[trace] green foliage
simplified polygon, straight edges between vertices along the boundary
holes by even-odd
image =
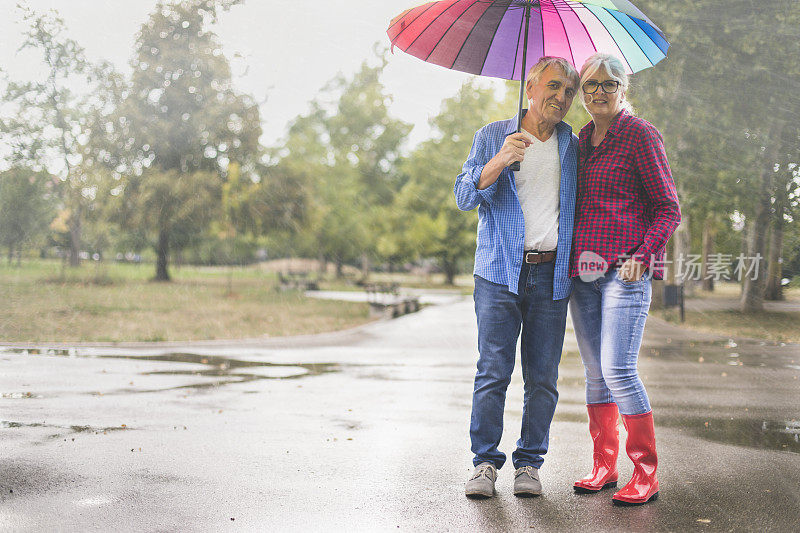
[[[23,245],[30,243],[42,236],[53,217],[53,179],[43,171],[36,172],[22,166],[16,166],[0,174],[0,243],[8,252],[8,259],[10,263],[15,249],[19,253]]]
[[[258,107],[251,97],[236,92],[232,85],[230,68],[217,37],[207,26],[215,20],[219,9],[227,9],[238,1],[197,1],[160,3],[138,33],[132,62],[133,75],[106,134],[121,155],[117,167],[121,170],[116,190],[121,206],[119,220],[125,228],[145,235],[159,256],[158,279],[167,279],[167,255],[170,249],[180,249],[200,237],[214,218],[218,218],[224,231],[233,235],[238,222],[246,221],[239,196],[249,194],[249,186],[257,181],[255,170],[260,148],[258,141],[261,131]]]
[[[30,49],[39,53],[46,72],[44,79],[24,81],[9,81],[0,101],[9,112],[0,120],[0,137],[10,148],[9,163],[13,165],[21,164],[39,170],[46,169],[60,178],[58,190],[62,212],[70,215],[65,221],[69,237],[70,261],[73,266],[77,265],[82,241],[81,233],[86,211],[92,209],[97,186],[96,175],[85,171],[83,165],[87,150],[87,140],[92,134],[92,123],[90,118],[103,103],[92,99],[89,95],[101,82],[102,76],[97,67],[86,60],[83,49],[73,40],[67,37],[64,21],[52,12],[39,15],[27,7],[19,7],[25,28],[21,50]],[[76,86],[90,89],[82,94],[73,91]]]
[[[719,0],[708,2],[643,0],[638,6],[662,27],[672,44],[667,58],[656,66],[637,75],[632,98],[641,115],[655,124],[663,134],[684,212],[700,223],[708,219],[721,230],[718,245],[737,254],[741,249],[742,233],[733,231],[731,215],[738,213],[744,215],[750,228],[747,256],[766,255],[766,235],[770,226],[797,211],[797,192],[800,182],[790,169],[800,158],[800,127],[796,119],[800,111],[800,56],[790,52],[796,45],[800,23],[800,12],[793,3],[776,0],[754,3],[748,0]],[[761,284],[745,285],[745,292],[755,294],[762,290]]]
[[[469,153],[475,132],[491,121],[508,117],[502,103],[498,104],[493,90],[481,87],[474,78],[464,84],[456,95],[443,101],[440,113],[431,119],[435,137],[420,144],[401,166],[407,182],[398,195],[389,214],[379,247],[387,257],[416,259],[434,257],[445,272],[450,283],[457,272],[457,262],[473,254],[477,221],[476,212],[464,213],[457,209],[453,196],[454,181]]]
[[[387,63],[385,48],[375,48],[372,66],[367,60],[351,79],[340,75],[326,85],[324,92],[334,103],[329,106],[322,104],[320,99],[312,103],[310,112],[296,119],[291,125],[283,149],[274,153],[277,163],[270,167],[264,177],[265,189],[259,197],[265,214],[271,214],[272,227],[292,238],[292,248],[299,253],[343,263],[353,263],[364,256],[377,254],[381,232],[375,231],[385,221],[387,208],[402,185],[403,175],[397,171],[402,143],[412,129],[410,125],[389,116],[388,108],[391,101],[380,81],[380,77]]]

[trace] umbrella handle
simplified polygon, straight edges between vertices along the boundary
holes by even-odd
[[[508,168],[512,171],[516,171],[515,172],[520,170],[520,162],[516,161],[517,162],[513,162]]]

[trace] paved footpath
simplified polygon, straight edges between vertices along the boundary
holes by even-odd
[[[122,346],[11,346],[0,348],[0,443],[0,531],[743,531],[797,531],[800,512],[800,348],[689,333],[651,318],[639,365],[654,406],[660,459],[661,499],[639,509],[612,507],[609,493],[589,496],[572,494],[571,482],[587,472],[591,456],[584,402],[582,369],[571,330],[568,335],[559,378],[560,399],[551,433],[551,448],[541,472],[545,495],[534,499],[514,498],[510,465],[500,471],[497,497],[482,502],[465,499],[462,486],[471,470],[468,427],[476,351],[476,330],[471,297],[427,307],[420,312],[338,333],[288,339]],[[522,385],[518,368],[510,387],[502,449],[510,455],[520,429]],[[631,474],[630,461],[624,455],[619,459],[623,481]]]

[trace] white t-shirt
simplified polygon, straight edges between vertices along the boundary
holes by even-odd
[[[524,160],[520,163],[520,170],[514,173],[517,192],[524,216],[525,227],[524,250],[555,251],[558,242],[560,177],[561,173],[557,135],[555,130],[544,143],[522,128],[522,130],[533,143],[525,150]]]

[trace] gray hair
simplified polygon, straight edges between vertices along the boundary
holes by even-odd
[[[539,60],[529,71],[526,80],[526,87],[532,83],[537,83],[543,72],[550,66],[555,65],[559,67],[563,72],[573,83],[577,91],[580,78],[574,67],[564,58],[551,56],[542,56]]]
[[[602,53],[595,53],[587,59],[580,71],[580,84],[581,100],[585,108],[586,107],[584,95],[582,88],[584,83],[592,76],[601,69],[604,69],[612,79],[618,81],[623,91],[627,91],[629,84],[629,78],[624,65],[621,60],[612,54]],[[633,107],[627,98],[623,98],[620,106],[631,114],[635,114]]]

